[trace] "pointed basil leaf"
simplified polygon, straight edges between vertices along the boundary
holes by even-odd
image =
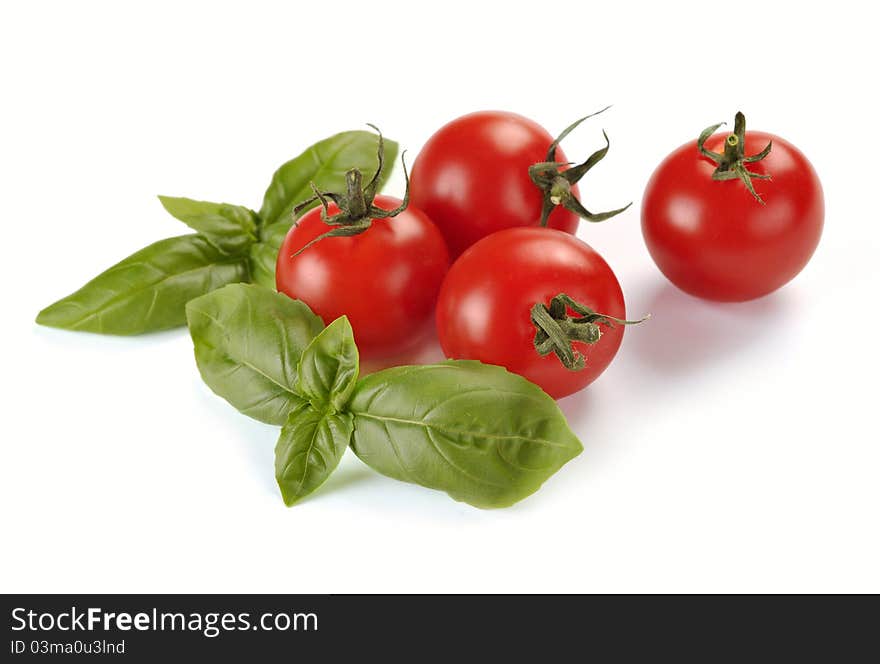
[[[261,228],[261,235],[262,239],[252,245],[249,250],[253,282],[274,290],[276,289],[275,272],[278,253],[281,245],[289,229],[289,224],[276,223],[271,226]]]
[[[176,197],[159,196],[160,201],[169,213],[201,234],[223,252],[238,255],[245,251],[256,239],[256,214],[247,208],[223,203],[214,203]]]
[[[447,492],[453,498],[481,508],[505,507],[534,493],[544,481],[582,451],[582,444],[569,428],[555,401],[531,382],[504,369],[471,361],[453,361],[434,365],[397,367],[368,375],[358,382],[348,408],[356,418],[351,447],[366,464],[387,476]]]
[[[359,369],[359,357],[351,326],[346,316],[342,316],[334,321],[315,337],[303,352],[298,369],[299,377],[298,382],[299,392],[316,406],[337,411],[344,409],[357,381]]]
[[[66,329],[108,334],[131,335],[177,327],[185,323],[185,305],[190,300],[227,284],[249,280],[249,265],[246,258],[226,255],[200,235],[187,235],[161,240],[133,254],[94,278],[77,291],[42,310],[35,321],[39,324]]]
[[[348,446],[353,429],[353,418],[351,414],[318,410],[301,398],[290,412],[280,434],[275,451],[275,466],[276,478],[284,500],[289,507],[321,486],[337,466]]]
[[[203,380],[216,393],[244,414],[269,424],[284,425],[297,397],[297,366],[303,350],[323,327],[322,321],[303,303],[256,285],[234,284],[194,300],[186,306],[187,319],[194,346],[196,361]]]
[[[310,182],[322,191],[345,191],[345,172],[353,168],[361,169],[365,181],[369,181],[378,166],[377,154],[378,136],[374,133],[360,130],[340,133],[316,143],[297,157],[285,163],[276,171],[266,192],[259,215],[265,228],[277,223],[283,223],[289,228],[293,220],[293,207],[313,196]],[[396,157],[398,146],[394,141],[384,139],[385,174],[389,173]]]

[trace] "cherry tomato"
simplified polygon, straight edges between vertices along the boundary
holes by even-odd
[[[625,319],[624,297],[614,273],[599,254],[574,236],[558,230],[541,228],[516,228],[498,232],[479,241],[461,255],[451,268],[442,286],[437,305],[437,327],[440,344],[447,357],[455,359],[476,359],[486,363],[500,365],[531,380],[556,399],[581,389],[597,378],[612,361],[622,341],[624,327],[609,318]],[[554,351],[541,356],[536,348],[535,306],[552,309],[553,299],[565,295],[596,314],[603,314],[591,327],[601,334],[595,343],[564,340],[575,361],[579,358],[584,367],[578,370],[568,369]],[[560,307],[565,318],[579,317],[570,306]],[[567,323],[584,328],[583,321]]]
[[[309,211],[291,228],[280,249],[276,269],[276,283],[279,291],[304,302],[328,324],[344,313],[349,318],[361,356],[366,359],[393,355],[411,346],[429,329],[438,291],[448,267],[448,252],[441,233],[424,213],[411,205],[395,217],[373,220],[368,229],[350,237],[326,237],[316,242],[294,257],[295,253],[326,232],[329,228],[321,219],[321,207]],[[394,210],[402,201],[379,194],[372,202],[379,209]],[[335,215],[340,209],[331,202],[326,214]]]
[[[529,177],[529,167],[544,160],[554,139],[546,130],[532,120],[510,112],[484,111],[463,116],[446,124],[429,139],[413,164],[411,180],[411,197],[414,205],[425,212],[440,229],[446,240],[451,254],[454,258],[476,241],[492,233],[506,228],[539,225],[542,211],[543,193]],[[578,215],[559,204],[550,214],[547,225],[573,234],[578,226]],[[568,161],[560,148],[556,150],[556,162]],[[577,186],[572,184],[571,193],[577,197]]]
[[[697,143],[690,142],[677,149],[660,164],[648,183],[642,206],[642,230],[649,252],[660,269],[678,288],[695,296],[718,301],[745,301],[771,293],[795,277],[807,263],[817,247],[823,227],[824,207],[822,187],[812,165],[798,149],[784,139],[768,133],[746,130],[743,118],[732,135],[716,134],[706,139],[705,148],[720,157],[728,149],[727,142],[742,143],[745,155],[757,154],[772,140],[769,154],[757,161],[743,163],[749,174],[745,180],[732,171],[718,174],[725,182],[712,179],[719,163],[700,153]],[[754,195],[749,191],[746,180],[754,187]],[[738,130],[745,139],[735,138]]]

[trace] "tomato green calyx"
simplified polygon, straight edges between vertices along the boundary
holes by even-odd
[[[540,225],[546,227],[551,213],[556,206],[561,205],[589,222],[600,222],[610,218],[626,210],[631,203],[619,209],[602,213],[593,213],[586,209],[570,189],[594,166],[605,157],[610,147],[610,140],[603,129],[603,133],[606,143],[605,147],[593,153],[585,162],[575,165],[570,162],[560,162],[556,160],[556,151],[561,141],[573,130],[585,120],[606,111],[610,106],[586,116],[578,120],[565,129],[551,144],[548,150],[545,161],[534,164],[529,168],[529,175],[534,184],[542,190],[543,196]]]
[[[630,325],[640,323],[648,319],[649,315],[637,321],[629,321],[598,313],[563,293],[559,293],[551,301],[549,307],[542,302],[534,303],[530,313],[532,322],[536,329],[534,347],[538,354],[543,357],[553,352],[567,369],[578,372],[586,367],[586,358],[573,347],[573,342],[577,341],[589,344],[596,344],[602,336],[601,325],[612,326],[616,324]],[[575,314],[569,315],[569,309]]]
[[[719,153],[705,149],[705,142],[714,132],[725,123],[720,123],[706,128],[700,135],[697,142],[699,152],[716,163],[717,167],[712,175],[712,180],[723,181],[738,179],[742,181],[750,192],[759,203],[764,204],[763,200],[754,187],[752,179],[771,180],[771,175],[755,173],[747,169],[746,164],[757,162],[765,158],[770,152],[772,148],[771,140],[762,151],[754,155],[745,156],[745,133],[746,121],[743,112],[736,112],[734,130],[725,140],[723,153]]]
[[[295,216],[319,200],[321,207],[321,220],[333,228],[310,241],[291,256],[296,257],[311,246],[328,237],[350,237],[362,233],[370,228],[374,220],[397,216],[407,208],[409,203],[410,187],[409,177],[405,160],[405,150],[401,155],[406,185],[404,198],[400,205],[392,210],[386,210],[373,205],[384,168],[384,143],[381,131],[373,125],[369,124],[378,134],[378,168],[370,181],[364,187],[362,172],[356,168],[348,170],[345,174],[346,190],[344,194],[319,191],[314,183],[310,183],[314,196],[297,205],[293,211]],[[328,212],[330,202],[335,203],[339,209],[338,213],[332,215]]]

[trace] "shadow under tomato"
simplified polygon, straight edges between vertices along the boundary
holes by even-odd
[[[364,375],[395,366],[430,364],[440,362],[446,359],[440,346],[434,327],[432,326],[430,331],[414,345],[399,354],[376,359],[361,360],[360,374]]]
[[[667,281],[659,285],[645,308],[651,313],[651,319],[628,335],[622,351],[638,359],[641,364],[664,374],[676,374],[687,373],[725,359],[761,341],[777,327],[781,326],[791,311],[791,302],[784,289],[753,301],[738,303],[720,303],[703,300],[683,293]]]

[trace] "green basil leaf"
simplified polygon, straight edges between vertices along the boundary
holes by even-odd
[[[251,263],[252,281],[274,291],[276,289],[275,272],[278,253],[281,245],[290,228],[288,224],[277,223],[261,229],[261,240],[251,245],[249,252]]]
[[[248,249],[256,240],[257,218],[254,212],[245,207],[221,203],[213,203],[186,198],[159,196],[160,202],[170,214],[201,234],[220,250],[226,253],[238,255]]]
[[[196,361],[203,380],[217,394],[246,415],[271,424],[284,425],[292,408],[299,399],[297,392],[297,367],[303,350],[323,327],[322,321],[303,303],[256,285],[236,283],[189,302],[186,308],[187,320],[194,345]]]
[[[299,365],[299,392],[315,406],[336,411],[344,409],[356,384],[359,371],[359,357],[351,326],[347,317],[343,316],[334,321],[315,337],[303,352]]]
[[[186,235],[161,240],[133,254],[97,276],[77,291],[42,310],[35,319],[38,324],[66,329],[118,335],[131,335],[177,327],[185,323],[185,305],[190,300],[227,284],[249,280],[249,264],[245,257],[230,256],[221,252],[201,235]]]
[[[283,223],[289,228],[293,220],[293,207],[314,195],[309,183],[313,183],[322,191],[345,192],[345,172],[353,168],[360,169],[368,182],[378,166],[377,156],[378,136],[374,133],[359,130],[340,133],[316,143],[297,157],[283,164],[275,173],[265,195],[259,215],[265,228],[277,223]],[[398,147],[396,142],[384,139],[385,175],[390,171],[396,156]]]
[[[353,416],[348,413],[340,413],[318,410],[301,398],[290,412],[278,440],[275,451],[275,465],[276,479],[286,505],[292,505],[321,486],[337,466],[349,444],[353,428]]]
[[[546,479],[583,450],[580,442],[568,426],[555,401],[534,384],[502,368],[473,361],[452,361],[434,365],[395,367],[366,376],[358,382],[348,408],[356,416],[351,448],[367,465],[391,477],[447,492],[453,498],[481,508],[505,507],[534,493]]]

